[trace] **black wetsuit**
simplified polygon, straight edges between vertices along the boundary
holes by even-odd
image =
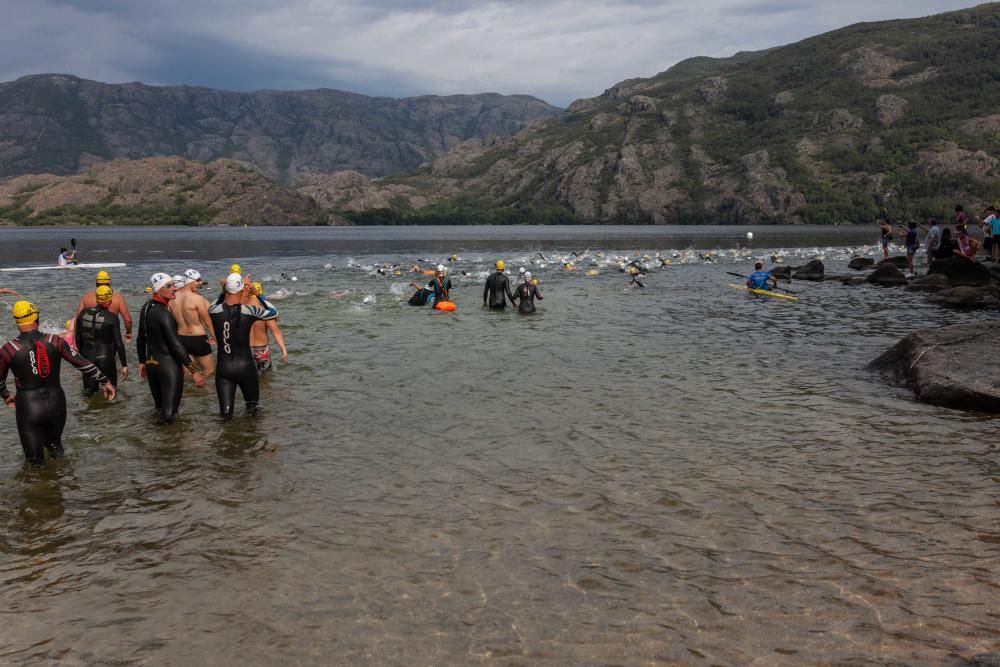
[[[218,348],[216,375],[215,379],[221,415],[225,420],[232,417],[237,386],[242,393],[250,414],[256,414],[259,398],[259,387],[257,365],[250,347],[250,334],[252,325],[257,321],[276,319],[278,314],[275,308],[261,298],[262,306],[242,305],[231,305],[218,301],[209,308]]]
[[[138,334],[136,339],[139,362],[145,366],[149,386],[161,423],[171,423],[178,413],[184,386],[184,366],[193,373],[197,370],[177,334],[178,326],[166,303],[155,297],[143,306],[140,313]]]
[[[534,299],[542,300],[543,298],[536,285],[528,282],[523,282],[518,286],[513,295],[512,300],[519,301],[518,306],[519,312],[527,314],[535,312]]]
[[[81,355],[86,359],[94,363],[113,385],[117,387],[117,378],[116,353],[123,367],[127,366],[125,346],[122,338],[118,316],[100,305],[82,310],[77,318],[74,332],[76,343]],[[99,383],[84,374],[83,380],[84,392],[89,395],[99,391]]]
[[[43,464],[45,448],[54,458],[63,454],[61,439],[66,419],[66,406],[65,395],[60,385],[61,360],[65,359],[97,384],[109,381],[95,365],[83,357],[60,337],[50,334],[42,334],[36,330],[21,334],[0,347],[0,398],[6,399],[10,394],[6,386],[8,370],[14,373],[17,392],[15,399],[16,421],[20,440],[26,457],[33,465]]]
[[[495,309],[505,309],[507,297],[514,303],[514,298],[511,292],[508,278],[502,271],[496,271],[487,278],[484,290],[484,304]]]

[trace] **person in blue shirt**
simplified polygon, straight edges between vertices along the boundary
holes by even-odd
[[[746,282],[746,286],[750,289],[771,290],[777,286],[777,280],[768,272],[763,270],[763,265],[760,261],[754,264],[755,272],[749,276]]]

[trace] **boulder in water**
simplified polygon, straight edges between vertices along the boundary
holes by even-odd
[[[905,256],[894,256],[883,259],[874,266],[878,267],[886,265],[891,265],[903,270],[909,267]]]
[[[951,286],[946,276],[942,274],[930,274],[917,277],[909,281],[906,289],[911,291],[938,292],[944,290],[949,289]]]
[[[769,273],[776,278],[791,279],[792,268],[791,266],[775,266],[769,270]]]
[[[795,269],[792,273],[791,277],[796,280],[819,281],[824,280],[824,265],[822,261],[817,259],[812,259],[804,265]]]
[[[921,402],[962,410],[1000,413],[1000,356],[983,352],[1000,349],[1000,325],[996,322],[980,322],[917,331],[907,336],[872,362],[868,368],[885,372],[898,381],[902,381],[912,386]]]
[[[874,262],[873,258],[861,257],[853,257],[848,264],[848,268],[856,270],[862,270],[873,266]]]
[[[907,284],[907,280],[903,273],[892,263],[884,264],[878,266],[873,273],[868,276],[865,280],[869,283],[882,286],[902,286]]]
[[[929,266],[928,274],[941,274],[946,276],[952,286],[978,286],[990,284],[994,278],[990,270],[983,264],[958,258],[951,258],[947,259],[937,259]]]
[[[937,304],[963,308],[979,308],[1000,305],[1000,287],[992,285],[985,286],[962,286],[949,288],[928,296],[928,301]]]

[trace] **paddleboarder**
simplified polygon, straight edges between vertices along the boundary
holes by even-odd
[[[120,293],[113,292],[112,300],[108,307],[108,311],[120,317],[125,326],[125,342],[131,342],[132,336],[133,321],[124,298]],[[97,273],[95,281],[95,289],[86,293],[81,297],[76,310],[75,319],[84,309],[96,307],[98,303],[96,296],[97,289],[103,286],[111,287],[111,277],[108,272],[102,270]]]
[[[12,314],[20,334],[0,347],[0,396],[7,406],[15,409],[17,427],[20,440],[26,459],[34,466],[43,466],[47,450],[51,459],[64,455],[61,439],[66,419],[66,399],[60,384],[60,366],[63,359],[77,368],[86,377],[100,385],[101,391],[108,400],[114,400],[116,391],[111,381],[92,363],[80,355],[59,336],[52,334],[43,334],[38,330],[39,310],[34,304],[27,301],[17,301],[12,308]],[[6,385],[8,370],[15,376],[16,396],[11,394]]]

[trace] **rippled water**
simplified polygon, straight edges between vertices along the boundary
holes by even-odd
[[[214,389],[187,389],[178,424],[155,427],[147,388],[131,378],[116,404],[82,398],[73,369],[64,370],[69,401],[65,459],[38,472],[25,467],[10,410],[0,420],[0,577],[7,609],[0,634],[0,660],[127,660],[149,665],[260,664],[426,665],[869,664],[939,665],[1000,648],[997,419],[914,403],[912,394],[862,370],[871,359],[913,329],[997,316],[942,310],[903,290],[795,282],[799,304],[751,298],[727,287],[726,271],[749,272],[750,257],[731,250],[747,228],[411,228],[274,230],[2,230],[6,264],[42,263],[74,233],[87,260],[128,261],[113,277],[136,313],[144,280],[154,271],[192,268],[220,276],[233,259],[288,297],[278,303],[292,358],[265,383],[261,418],[219,422]],[[851,254],[875,254],[873,229],[754,228],[758,256],[779,252],[790,265],[821,254],[829,272],[844,273]],[[454,315],[406,306],[408,276],[374,275],[375,262],[443,259],[458,254]],[[483,311],[481,277],[501,254],[514,267],[533,258],[544,298],[535,317]],[[93,275],[75,271],[0,275],[0,284],[35,298],[51,324],[65,319]],[[671,256],[672,267],[649,272],[647,290],[631,290],[609,257],[635,251]],[[572,271],[541,261],[588,248],[588,259]],[[0,334],[13,335],[11,319],[0,312]],[[714,264],[697,259],[706,249],[719,249]],[[599,275],[583,276],[592,258]]]

